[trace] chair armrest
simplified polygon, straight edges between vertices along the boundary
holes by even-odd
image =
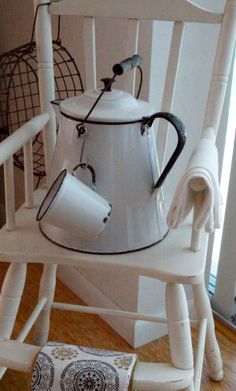
[[[3,141],[0,144],[0,166],[13,155],[28,142],[41,131],[48,122],[50,117],[48,113],[43,113],[35,117],[30,120]]]

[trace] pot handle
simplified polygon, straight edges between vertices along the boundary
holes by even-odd
[[[177,145],[174,151],[164,169],[159,178],[154,186],[153,190],[160,188],[163,184],[165,179],[175,163],[177,159],[182,151],[186,141],[186,134],[185,127],[180,119],[171,113],[165,112],[154,113],[151,117],[146,118],[142,125],[146,126],[151,127],[153,123],[156,118],[162,118],[166,120],[172,124],[175,129],[177,133],[178,139]]]
[[[95,190],[96,186],[96,177],[95,172],[92,166],[86,163],[81,163],[77,165],[73,168],[72,172],[72,176],[73,174],[75,177],[77,169],[80,168],[85,169],[89,169],[90,173],[91,173],[92,181],[92,189]]]
[[[140,65],[142,61],[142,57],[136,54],[131,57],[127,58],[119,63],[115,64],[112,69],[115,75],[121,75]]]

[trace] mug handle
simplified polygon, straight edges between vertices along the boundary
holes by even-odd
[[[143,126],[146,126],[151,127],[153,123],[156,118],[162,118],[166,120],[172,124],[175,129],[177,133],[178,139],[177,145],[174,151],[159,178],[154,186],[153,190],[160,188],[163,184],[165,179],[169,173],[176,161],[182,151],[186,141],[186,132],[185,127],[180,119],[171,113],[165,112],[158,112],[160,113],[156,113],[149,117],[144,119]]]
[[[77,165],[73,168],[72,173],[72,175],[76,176],[76,170],[79,168],[85,169],[89,169],[90,173],[91,173],[92,181],[92,189],[95,190],[96,186],[96,175],[94,170],[92,166],[86,163],[81,163]]]

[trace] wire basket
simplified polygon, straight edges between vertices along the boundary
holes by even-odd
[[[27,121],[36,115],[40,113],[40,108],[37,67],[36,43],[33,41],[24,45],[0,55],[0,141],[1,141],[21,126]],[[54,72],[55,84],[55,95],[56,99],[65,99],[79,94],[84,91],[83,85],[80,73],[74,60],[66,48],[62,45],[59,36],[53,43]],[[41,179],[45,174],[44,155],[42,137],[40,133],[33,140],[33,169],[34,175]],[[14,156],[14,164],[21,169],[24,169],[24,165],[23,150],[19,150]]]

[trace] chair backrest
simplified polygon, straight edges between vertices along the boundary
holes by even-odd
[[[51,120],[45,135],[45,150],[47,171],[49,169],[56,140],[55,122],[49,102],[54,98],[53,71],[52,63],[53,57],[51,45],[51,20],[50,15],[77,15],[83,17],[84,54],[86,89],[97,87],[96,62],[96,45],[95,28],[96,20],[100,18],[114,18],[115,23],[118,19],[127,19],[126,32],[126,51],[124,57],[137,52],[139,37],[139,26],[142,21],[166,21],[173,22],[173,28],[161,106],[159,111],[171,111],[176,84],[185,24],[190,23],[217,24],[221,25],[220,34],[205,113],[205,118],[202,131],[213,135],[217,133],[219,125],[234,47],[236,2],[231,0],[227,1],[224,13],[211,12],[185,0],[174,1],[158,0],[140,0],[118,1],[105,0],[101,1],[95,0],[70,0],[52,1],[48,7],[43,6],[44,0],[34,0],[35,8],[39,5],[37,23],[38,61],[42,111],[49,112]],[[133,93],[135,89],[135,72],[125,78],[126,89]],[[159,123],[159,129],[161,133],[167,134],[167,123],[164,121]],[[164,149],[162,156],[164,158]]]

